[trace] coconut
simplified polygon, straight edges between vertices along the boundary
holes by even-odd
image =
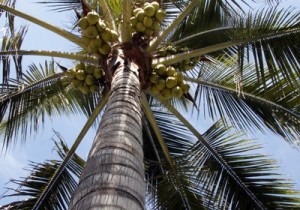
[[[158,9],[155,14],[155,18],[160,22],[161,22],[165,19],[166,15],[166,12],[164,10],[160,9]]]
[[[173,76],[176,72],[176,69],[172,66],[168,66],[166,69],[166,76],[169,77]]]
[[[91,65],[87,65],[89,66],[86,66],[85,71],[87,74],[93,74],[94,72],[95,67]]]
[[[176,78],[172,77],[167,77],[166,82],[166,87],[170,89],[171,89],[177,85],[177,81]]]
[[[142,10],[138,12],[135,17],[139,20],[137,21],[143,21],[143,19],[144,19],[146,15],[144,11],[145,10]]]
[[[155,68],[156,73],[161,76],[164,76],[166,72],[166,68],[165,65],[161,64],[158,64]]]
[[[100,35],[103,40],[103,41],[108,42],[112,39],[112,37],[111,30],[108,28],[106,28]]]
[[[100,33],[104,31],[107,27],[105,23],[106,22],[104,22],[100,20],[100,22],[99,20],[96,24],[96,27],[97,29]]]
[[[94,26],[90,26],[85,29],[84,30],[84,35],[89,38],[92,39],[92,38],[96,38],[98,35],[98,31],[96,27]]]
[[[145,27],[150,28],[151,27],[153,23],[153,19],[150,17],[146,16],[143,20],[143,23]]]
[[[102,46],[97,50],[103,55],[108,55],[109,54],[111,50],[111,46],[106,43],[102,44]]]
[[[136,26],[137,33],[138,32],[143,32],[147,29],[146,28],[142,22],[138,22]]]
[[[95,68],[93,74],[93,75],[95,78],[96,79],[100,79],[101,78],[103,74],[102,69],[98,68]]]
[[[76,71],[73,69],[68,69],[66,73],[66,76],[70,79],[72,79],[76,77]]]
[[[165,88],[165,89],[161,91],[161,96],[162,96],[164,100],[168,100],[171,99],[172,96],[171,91],[170,89]]]
[[[86,74],[84,70],[78,70],[76,73],[76,79],[83,81],[85,78]]]
[[[59,79],[61,86],[65,87],[69,85],[70,83],[70,79],[66,76],[64,76]]]
[[[95,84],[93,84],[89,87],[90,91],[90,92],[95,93],[99,91],[99,86]]]
[[[151,2],[151,5],[154,7],[155,11],[159,11],[158,10],[160,6],[158,2],[154,1],[155,2]]]
[[[149,17],[153,17],[155,14],[155,7],[151,4],[144,6],[144,10],[145,14]]]
[[[96,11],[92,11],[88,13],[87,16],[87,20],[90,25],[92,25],[96,24],[99,20],[100,19],[99,15]]]
[[[155,32],[159,32],[160,30],[160,23],[156,20],[154,20],[151,27],[150,28]]]
[[[177,72],[172,76],[176,78],[177,82],[178,83],[182,83],[183,81],[184,76],[183,75],[181,72]]]
[[[90,93],[90,89],[88,85],[84,84],[85,85],[80,86],[79,90],[83,93],[86,94]]]
[[[119,36],[117,32],[113,30],[111,30],[111,37],[110,41],[113,42],[117,42],[119,37]]]
[[[87,49],[87,52],[90,54],[97,54],[98,52],[98,48],[93,47],[95,46],[89,45]]]
[[[154,33],[153,30],[152,30],[148,28],[146,28],[145,32],[144,32],[146,36],[150,36],[149,37],[153,36]]]
[[[138,12],[143,11],[143,9],[139,7],[140,8],[135,8],[133,11],[133,15],[136,16],[137,16]]]
[[[190,87],[190,85],[186,83],[182,83],[180,86],[182,90],[183,93],[187,93],[189,91]]]
[[[96,78],[92,75],[87,75],[85,78],[85,83],[88,85],[92,85],[94,83],[95,79]]]
[[[149,90],[153,96],[158,96],[160,93],[160,91],[158,90],[156,86],[151,86]]]
[[[97,49],[101,47],[102,43],[102,39],[98,38],[93,38],[95,39],[91,39],[89,45],[93,46],[92,47]]]
[[[83,81],[78,80],[76,79],[72,79],[72,86],[77,89],[79,88],[83,85]]]
[[[162,90],[165,89],[166,85],[166,81],[163,79],[159,79],[156,85],[156,86],[158,90]]]
[[[82,30],[86,29],[89,25],[87,18],[88,17],[84,17],[80,18],[77,24]]]
[[[167,52],[165,47],[163,47],[159,49],[158,52],[160,55],[164,57],[167,56]]]
[[[176,98],[180,98],[181,97],[183,93],[182,89],[178,86],[174,86],[176,87],[172,88],[171,92],[172,96]]]
[[[156,83],[160,77],[155,73],[157,72],[152,72],[151,76],[150,77],[150,82],[156,84]]]
[[[84,70],[85,68],[85,67],[84,63],[80,62],[81,63],[77,63],[75,67],[76,72],[78,70]]]
[[[139,21],[138,20],[136,17],[131,17],[130,22],[133,27],[135,27]]]

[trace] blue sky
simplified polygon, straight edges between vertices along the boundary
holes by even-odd
[[[51,119],[47,119],[45,123],[37,134],[29,136],[26,144],[22,145],[18,144],[12,149],[5,154],[0,154],[0,196],[4,191],[4,187],[9,187],[6,183],[12,178],[17,178],[21,176],[25,177],[28,173],[22,169],[27,166],[29,160],[39,162],[48,159],[56,158],[56,154],[52,149],[54,146],[50,140],[54,133],[51,130],[59,131],[67,141],[70,146],[79,133],[86,120],[85,118],[79,116],[65,118],[57,116]],[[281,166],[282,173],[286,175],[297,182],[297,188],[300,189],[300,164],[298,164],[300,157],[300,152],[290,148],[290,146],[279,138],[271,135],[263,135],[261,134],[256,136],[258,142],[264,144],[265,148],[262,152],[269,154],[276,158]],[[76,46],[57,36],[42,29],[36,25],[30,24],[27,36],[22,49],[42,49],[64,51],[62,50],[70,51],[76,50]],[[58,13],[53,14],[49,9],[31,1],[18,1],[17,8],[36,17],[45,19],[55,25],[63,27],[69,24],[69,20],[70,14],[65,18],[64,14]],[[94,137],[96,129],[92,128],[80,146],[78,152],[82,157],[86,157]],[[44,62],[45,58],[29,56],[25,58],[24,67],[32,63]],[[300,0],[284,1],[284,6],[292,6],[300,9]],[[66,66],[72,66],[72,62],[61,59],[56,59],[56,61]],[[0,200],[0,205],[6,203],[8,200]],[[29,24],[25,21],[19,21],[20,24]],[[260,0],[260,2],[265,2],[265,0]],[[0,20],[0,28],[2,27]],[[194,121],[196,126],[198,123]],[[0,37],[1,39],[1,30]]]

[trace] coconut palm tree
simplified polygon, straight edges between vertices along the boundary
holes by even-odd
[[[240,136],[240,130],[251,132],[268,131],[279,135],[294,147],[299,147],[300,126],[299,65],[300,58],[298,40],[300,36],[299,20],[300,12],[290,9],[279,9],[272,4],[278,2],[269,0],[261,11],[249,12],[245,1],[220,0],[162,1],[102,1],[56,0],[45,2],[62,12],[75,10],[74,30],[67,31],[15,9],[15,1],[2,0],[0,4],[1,18],[6,20],[11,33],[2,40],[1,60],[3,70],[0,108],[1,129],[4,135],[3,146],[7,148],[12,145],[19,132],[26,138],[28,130],[36,130],[43,116],[57,114],[62,115],[82,113],[88,115],[88,120],[71,148],[67,149],[63,143],[56,144],[62,160],[35,165],[29,177],[17,183],[27,188],[16,193],[32,197],[27,200],[9,204],[3,208],[40,209],[90,209],[94,208],[125,209],[293,209],[300,207],[298,194],[289,182],[273,171],[275,165],[268,157],[251,153],[258,146]],[[53,51],[23,50],[21,47],[27,28],[14,29],[14,17],[23,18],[63,37],[76,44],[79,49],[76,53]],[[89,128],[100,115],[101,120],[88,158],[81,172],[83,162],[73,153]],[[76,61],[75,66],[65,67],[57,64],[61,72],[56,72],[54,60],[41,65],[31,65],[28,71],[24,73],[21,62],[24,55],[59,57]],[[183,112],[206,114],[214,120],[220,119],[203,135],[187,120]],[[15,75],[10,70],[12,57],[15,64]],[[80,175],[76,191],[73,177]]]

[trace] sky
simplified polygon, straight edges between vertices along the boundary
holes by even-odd
[[[51,159],[57,158],[55,151],[53,150],[54,144],[50,141],[54,134],[53,131],[54,130],[62,134],[70,147],[86,121],[85,117],[75,116],[66,118],[58,116],[47,120],[36,135],[29,136],[25,144],[19,144],[5,153],[0,153],[0,197],[5,190],[4,188],[12,185],[7,184],[10,178],[17,178],[26,176],[29,173],[22,168],[27,168],[29,161],[39,162]],[[296,182],[297,189],[300,189],[300,164],[298,164],[300,157],[300,152],[293,149],[285,142],[276,136],[260,134],[256,136],[258,142],[264,145],[263,153],[270,154],[278,161],[281,166],[281,171]],[[77,46],[33,24],[29,24],[29,28],[23,47],[23,49],[43,49],[61,51],[75,51]],[[44,19],[55,25],[62,27],[69,25],[70,14],[66,17],[61,13],[52,13],[49,8],[44,7],[31,1],[17,1],[17,8],[22,11],[30,14],[36,17]],[[79,147],[77,152],[84,158],[86,158],[95,134],[95,129],[91,128],[88,134]],[[29,56],[23,59],[25,67],[33,63],[43,63],[46,58]],[[283,6],[292,6],[300,10],[300,0],[288,0],[284,2]],[[57,58],[56,61],[61,64],[70,67],[74,64],[70,61]],[[206,131],[195,121],[191,122],[202,131]],[[0,206],[11,200],[8,199],[0,199]],[[28,24],[26,21],[18,20],[18,24]],[[204,126],[208,129],[208,124]],[[1,28],[1,19],[0,21],[0,30]],[[0,31],[0,40],[1,38],[1,29]],[[264,3],[264,0],[259,1]]]

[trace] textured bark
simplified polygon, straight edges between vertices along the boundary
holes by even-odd
[[[120,64],[116,70],[111,82],[111,92],[106,109],[103,116],[96,136],[87,161],[80,179],[78,188],[74,194],[71,202],[70,209],[74,210],[101,209],[122,209],[126,210],[130,209],[135,210],[144,209],[145,205],[145,190],[144,171],[142,141],[142,130],[140,100],[140,85],[138,72],[135,64],[124,60],[123,56],[118,56],[114,63]]]

